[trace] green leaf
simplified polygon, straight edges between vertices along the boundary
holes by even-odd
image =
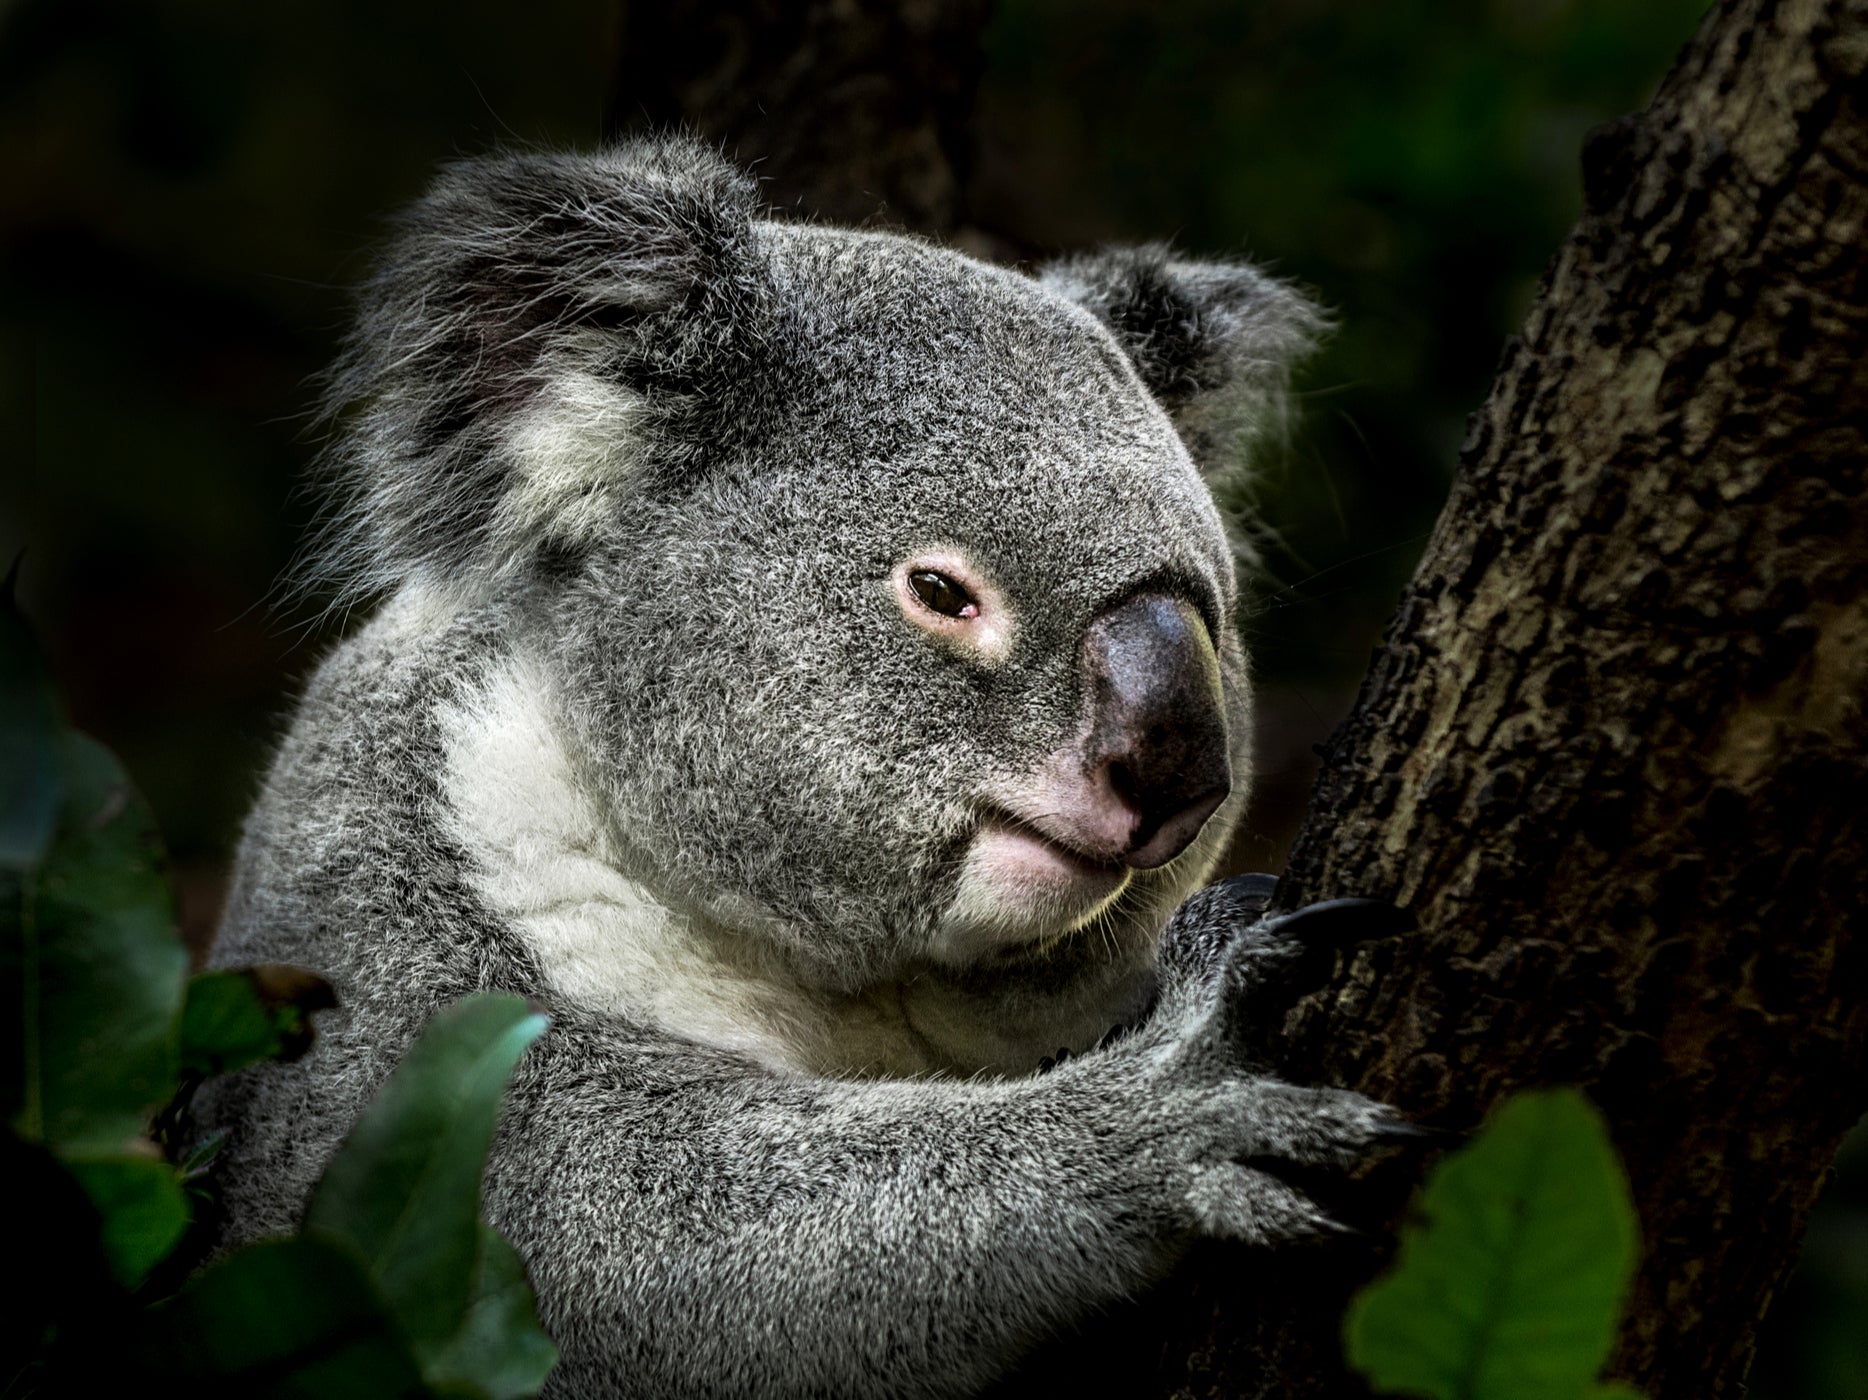
[[[538,1393],[557,1358],[557,1350],[538,1322],[534,1296],[518,1254],[504,1237],[484,1224],[480,1229],[480,1267],[464,1323],[451,1345],[437,1355],[427,1369],[428,1381],[438,1389],[469,1391],[490,1400],[523,1400]]]
[[[402,1400],[427,1394],[408,1344],[369,1279],[364,1265],[345,1246],[330,1240],[302,1237],[253,1245],[217,1263],[192,1280],[176,1298],[150,1311],[143,1339],[151,1372],[179,1394],[192,1385],[205,1394],[257,1397],[302,1397],[306,1400]]]
[[[179,1035],[179,1057],[181,1071],[206,1076],[226,1073],[278,1055],[284,1044],[283,1029],[263,1004],[248,978],[236,971],[218,971],[199,974],[188,982]]]
[[[311,1045],[310,1013],[336,1005],[335,994],[326,979],[305,969],[276,964],[203,973],[189,981],[179,1034],[180,1066],[183,1072],[207,1076],[229,1073],[253,1063],[274,1058],[295,1058]]]
[[[114,1276],[124,1287],[133,1289],[180,1240],[189,1222],[189,1212],[177,1172],[157,1157],[118,1155],[103,1157],[67,1157],[62,1160],[96,1208],[100,1221],[100,1242]]]
[[[1426,1223],[1404,1227],[1396,1268],[1357,1295],[1345,1320],[1349,1358],[1380,1391],[1461,1400],[1579,1400],[1604,1366],[1636,1259],[1636,1220],[1616,1154],[1600,1117],[1579,1092],[1562,1090],[1520,1094],[1507,1101],[1477,1140],[1436,1167],[1417,1203]]]
[[[45,1141],[61,1152],[109,1155],[144,1137],[149,1113],[173,1093],[175,1072],[174,1027],[182,1002],[187,955],[176,932],[152,818],[107,750],[86,737],[66,731],[59,744],[62,799],[54,841],[39,869],[25,878],[3,955],[7,998],[19,1010],[16,1073],[15,1126],[28,1139]]]
[[[23,872],[39,864],[52,839],[60,796],[58,748],[62,727],[53,690],[40,649],[12,598],[12,575],[8,576],[0,602],[0,773],[6,776],[0,792],[0,870]]]
[[[213,1163],[232,1138],[231,1129],[223,1128],[208,1133],[184,1147],[175,1162],[176,1172],[184,1184],[206,1176]]]
[[[360,1119],[314,1191],[305,1218],[305,1230],[343,1240],[364,1260],[373,1281],[422,1358],[434,1358],[453,1345],[466,1317],[480,1260],[480,1182],[507,1081],[520,1054],[545,1028],[546,1018],[529,1010],[523,998],[505,993],[466,997],[435,1016]]]

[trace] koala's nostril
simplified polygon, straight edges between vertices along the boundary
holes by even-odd
[[[1129,766],[1118,758],[1109,762],[1105,774],[1107,783],[1117,799],[1127,806],[1139,812],[1142,808],[1145,800],[1139,784]]]
[[[1150,594],[1133,600],[1096,620],[1085,640],[1085,660],[1092,687],[1093,721],[1088,755],[1106,800],[1125,810],[1129,837],[1121,859],[1135,868],[1152,868],[1170,861],[1190,844],[1230,791],[1231,777],[1218,660],[1204,626],[1186,602]]]
[[[1170,861],[1193,842],[1205,824],[1230,793],[1230,783],[1197,795],[1175,811],[1153,813],[1153,820],[1145,813],[1143,822],[1136,831],[1133,848],[1124,857],[1124,862],[1135,869],[1151,869]]]

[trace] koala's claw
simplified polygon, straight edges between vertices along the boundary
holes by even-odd
[[[1265,921],[1262,931],[1265,935],[1300,942],[1306,945],[1334,948],[1410,932],[1417,926],[1409,911],[1382,900],[1363,898],[1341,898],[1307,905]]]
[[[1411,913],[1381,900],[1348,897],[1311,904],[1287,913],[1266,915],[1279,884],[1274,876],[1245,873],[1198,891],[1184,902],[1166,928],[1159,957],[1160,970],[1168,984],[1190,985],[1222,973],[1232,982],[1235,996],[1249,986],[1296,986],[1327,965],[1337,949],[1410,931],[1416,926]]]
[[[1306,905],[1294,911],[1259,920],[1233,952],[1226,975],[1235,1018],[1253,1055],[1265,1052],[1264,1037],[1298,997],[1321,984],[1331,972],[1337,953],[1363,942],[1399,935],[1416,927],[1410,912],[1376,899],[1346,898]]]
[[[1262,915],[1270,906],[1279,882],[1277,877],[1269,874],[1248,872],[1217,882],[1214,888],[1223,892],[1244,913]]]
[[[1297,1189],[1269,1174],[1243,1164],[1227,1164],[1208,1169],[1196,1177],[1188,1194],[1188,1203],[1198,1224],[1208,1233],[1260,1246],[1361,1233],[1337,1220]]]
[[[1376,1141],[1395,1143],[1416,1143],[1426,1146],[1456,1146],[1468,1140],[1470,1135],[1459,1130],[1438,1127],[1400,1118],[1394,1118],[1378,1126],[1373,1135]]]

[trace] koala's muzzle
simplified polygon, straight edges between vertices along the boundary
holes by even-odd
[[[1095,619],[1084,640],[1084,657],[1092,710],[1084,758],[1096,805],[1129,828],[1120,860],[1132,868],[1149,869],[1166,863],[1184,850],[1228,795],[1231,782],[1220,670],[1212,642],[1198,614],[1186,602],[1159,595],[1142,595]]]

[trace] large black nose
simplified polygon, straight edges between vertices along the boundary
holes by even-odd
[[[1143,594],[1096,619],[1085,638],[1085,656],[1094,710],[1088,753],[1093,778],[1135,816],[1123,861],[1144,870],[1164,864],[1182,852],[1229,793],[1231,781],[1220,672],[1212,640],[1195,610],[1181,599]]]

